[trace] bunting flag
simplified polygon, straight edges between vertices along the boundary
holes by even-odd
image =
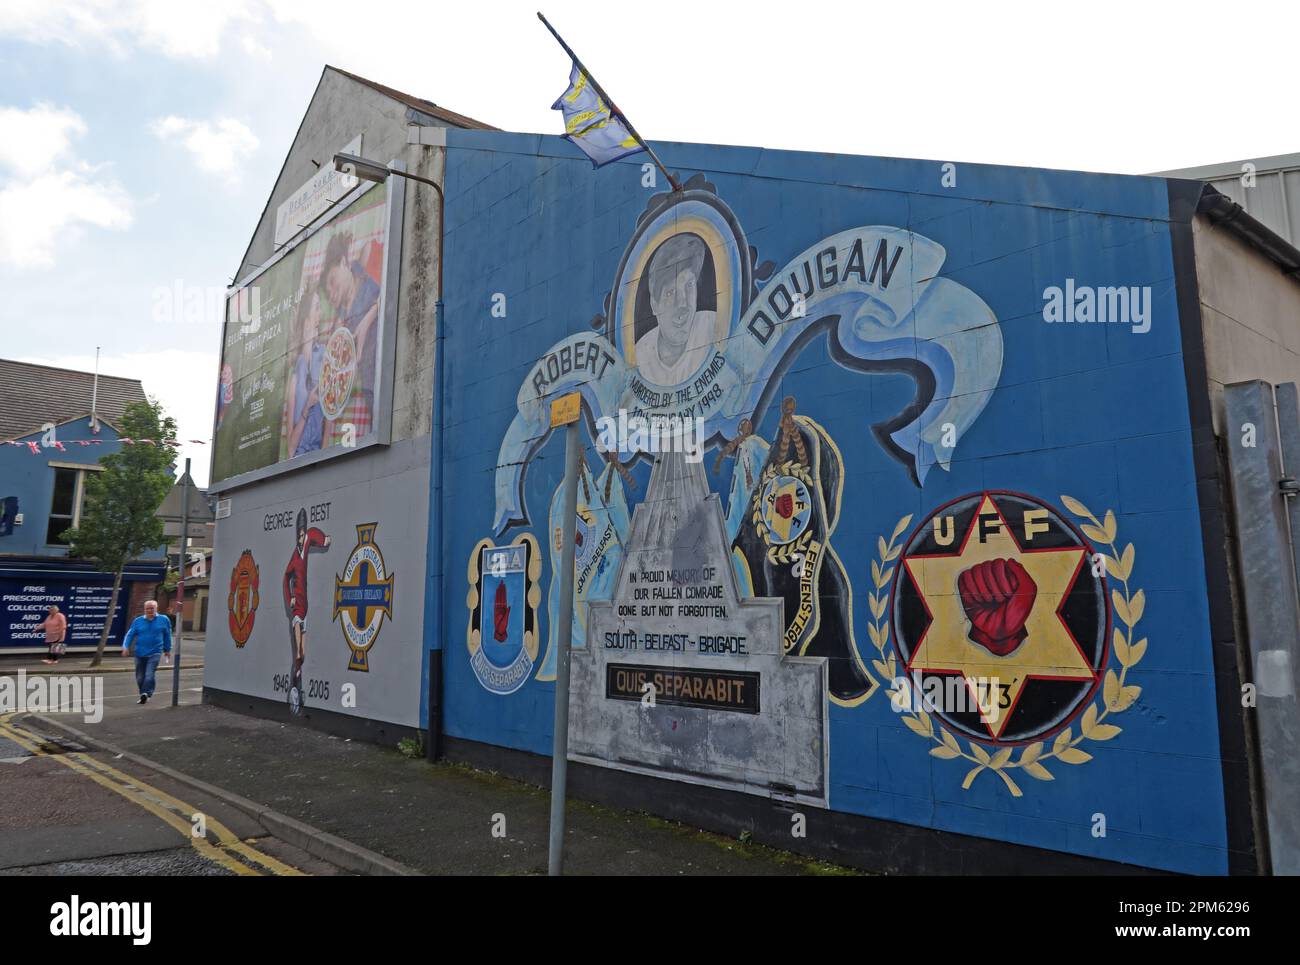
[[[26,446],[32,454],[40,454],[42,448],[52,448],[67,453],[67,445],[74,444],[83,447],[103,444],[105,440],[54,440],[48,443],[25,440],[11,440],[0,441],[0,445],[19,447]],[[121,445],[144,445],[165,446],[178,449],[186,444],[197,445],[206,445],[208,441],[191,439],[184,441],[172,439],[158,440],[122,437],[117,440]]]

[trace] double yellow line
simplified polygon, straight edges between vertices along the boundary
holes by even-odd
[[[0,716],[0,736],[10,739],[33,755],[54,760],[121,796],[157,817],[182,835],[201,856],[239,875],[252,876],[266,875],[299,876],[303,873],[251,847],[211,815],[203,814],[206,836],[195,836],[193,820],[201,811],[163,791],[82,753],[51,754],[42,749],[35,735],[19,729],[8,720],[11,715]]]

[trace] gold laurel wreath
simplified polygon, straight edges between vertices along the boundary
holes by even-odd
[[[1123,729],[1105,719],[1129,709],[1141,694],[1141,686],[1126,684],[1127,672],[1141,661],[1147,649],[1146,637],[1134,643],[1135,628],[1145,609],[1144,590],[1131,591],[1129,583],[1136,552],[1131,542],[1120,553],[1116,546],[1116,515],[1108,509],[1101,521],[1078,500],[1063,494],[1059,498],[1072,513],[1091,522],[1079,524],[1087,538],[1109,547],[1109,554],[1102,554],[1104,572],[1122,585],[1123,591],[1112,587],[1113,611],[1125,628],[1113,627],[1112,648],[1121,668],[1118,674],[1113,667],[1107,669],[1100,699],[1088,707],[1081,719],[1077,737],[1070,726],[1056,736],[1048,750],[1044,740],[1024,746],[1018,758],[1012,759],[1017,747],[1003,747],[991,754],[974,741],[968,741],[969,754],[946,728],[936,724],[925,709],[902,712],[904,723],[911,731],[934,742],[930,755],[944,760],[961,758],[975,765],[967,774],[961,787],[968,790],[977,776],[986,770],[995,772],[1015,798],[1024,794],[1007,771],[1017,769],[1042,782],[1055,780],[1043,763],[1052,759],[1071,766],[1085,763],[1093,757],[1079,746],[1085,739],[1100,742],[1114,739]],[[891,624],[883,619],[890,599],[885,591],[895,571],[890,564],[901,554],[902,545],[895,545],[913,517],[909,514],[898,522],[888,542],[878,536],[879,560],[872,561],[872,574],[876,592],[869,595],[871,639],[881,656],[871,663],[892,688],[898,679],[895,655],[887,649]],[[892,706],[912,706],[905,678],[899,687],[888,691]]]

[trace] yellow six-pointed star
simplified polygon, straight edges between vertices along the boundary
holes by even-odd
[[[981,718],[995,738],[1002,733],[1027,681],[1032,678],[1095,679],[1095,672],[1065,626],[1058,612],[1083,562],[1084,547],[1072,547],[1035,550],[1032,545],[1035,526],[1023,525],[1024,545],[1019,544],[990,496],[985,495],[955,556],[910,557],[905,563],[932,619],[909,662],[908,671],[961,673],[980,707]],[[969,638],[971,626],[957,589],[960,574],[983,562],[997,559],[1017,559],[1037,586],[1036,597],[1025,624],[1026,636],[1021,644],[1005,656],[995,655]],[[990,682],[992,687],[977,687],[976,681]]]

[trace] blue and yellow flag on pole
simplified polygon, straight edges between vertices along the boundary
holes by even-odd
[[[600,95],[584,70],[574,61],[567,90],[552,106],[553,110],[562,110],[566,129],[565,137],[577,146],[589,157],[595,168],[644,149],[626,124]]]

